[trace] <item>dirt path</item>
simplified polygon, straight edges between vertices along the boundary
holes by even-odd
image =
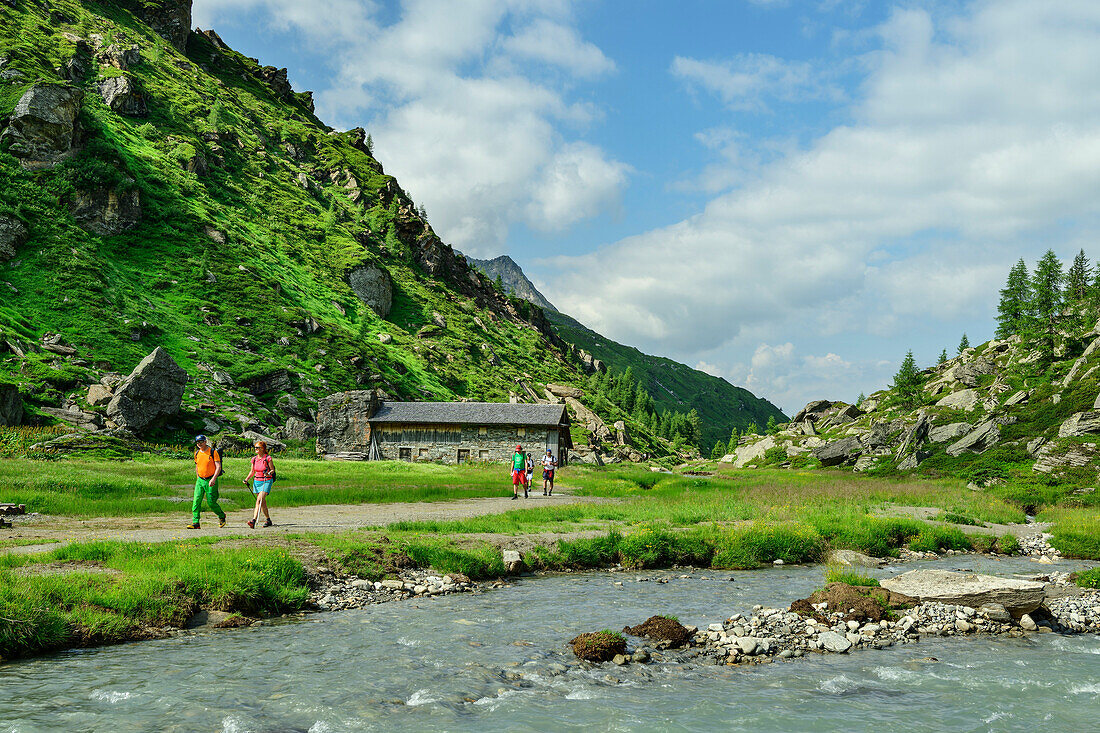
[[[558,487],[552,497],[532,494],[530,499],[514,501],[509,497],[478,498],[441,502],[341,505],[319,505],[285,508],[271,507],[274,527],[251,530],[245,524],[251,517],[251,509],[227,512],[226,528],[218,528],[217,517],[204,510],[201,530],[186,530],[185,526],[190,520],[189,508],[178,513],[129,517],[74,518],[42,515],[10,517],[14,526],[12,530],[0,530],[0,540],[39,540],[39,542],[0,549],[0,553],[29,554],[53,549],[75,541],[113,540],[147,542],[168,542],[200,536],[231,537],[244,536],[255,537],[311,532],[341,532],[370,527],[377,527],[400,521],[431,521],[464,519],[514,510],[586,502],[606,502],[615,500],[570,495],[568,488]]]

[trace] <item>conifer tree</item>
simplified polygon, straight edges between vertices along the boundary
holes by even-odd
[[[1048,250],[1037,264],[1032,277],[1032,305],[1026,337],[1034,346],[1044,361],[1049,361],[1053,356],[1058,329],[1064,303],[1064,295],[1062,287],[1064,277],[1061,264],[1053,250]]]
[[[948,358],[947,352],[945,348],[944,348],[939,355],[937,363],[942,364],[946,362]]]
[[[1011,268],[1005,287],[1000,292],[1000,301],[998,305],[998,327],[996,333],[997,338],[1002,339],[1014,335],[1020,334],[1024,331],[1031,306],[1032,294],[1031,284],[1025,262],[1022,258]]]
[[[970,343],[966,334],[964,332],[957,348],[957,353],[960,354],[968,348],[970,347]]]
[[[738,447],[739,435],[738,430],[735,426],[732,429],[730,438],[727,447],[727,453],[734,453]]]
[[[766,424],[765,431],[768,435],[773,435],[778,432],[778,427],[777,422],[773,414],[771,417],[770,415]]]
[[[721,440],[718,440],[714,446],[711,452],[711,459],[718,459],[722,458],[725,454],[724,450],[725,446]]]
[[[901,402],[910,407],[917,406],[921,399],[921,377],[911,349],[907,354],[894,378],[892,386]]]
[[[1086,300],[1089,293],[1090,283],[1092,272],[1088,259],[1082,248],[1075,258],[1066,276],[1065,285],[1065,299],[1071,303],[1080,303]]]
[[[862,391],[857,398],[856,403],[855,401],[855,406],[858,407],[866,398],[865,394]]]
[[[759,428],[756,422],[752,422],[745,428],[745,435],[759,435]]]

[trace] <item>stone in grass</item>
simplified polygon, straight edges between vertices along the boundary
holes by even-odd
[[[632,636],[647,637],[656,640],[669,642],[669,646],[675,648],[683,645],[691,639],[692,633],[688,628],[680,624],[676,619],[659,615],[654,615],[641,624],[631,627],[624,627],[623,632]]]
[[[603,662],[612,660],[616,655],[626,655],[626,640],[622,635],[607,630],[596,632],[584,633],[570,640],[575,655],[582,660],[593,662]]]

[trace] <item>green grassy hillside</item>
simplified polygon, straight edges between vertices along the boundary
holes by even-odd
[[[587,328],[569,316],[558,312],[547,312],[547,317],[562,338],[605,362],[613,372],[623,372],[630,367],[635,377],[651,395],[659,412],[666,410],[685,412],[695,408],[701,418],[702,446],[705,450],[717,441],[728,441],[732,428],[742,430],[752,422],[762,429],[770,416],[781,422],[787,419],[780,410],[769,402],[725,381],[667,358],[644,354],[636,348],[617,343]]]
[[[206,36],[191,33],[184,55],[117,3],[54,2],[52,13],[29,1],[18,0],[0,16],[3,71],[16,80],[0,88],[0,120],[5,121],[34,83],[66,84],[57,69],[74,63],[85,70],[67,85],[84,90],[76,150],[56,166],[30,166],[0,144],[0,213],[21,221],[29,234],[10,261],[0,263],[0,344],[33,353],[0,361],[0,379],[17,382],[32,404],[54,404],[105,369],[126,372],[155,347],[163,344],[193,378],[186,405],[196,414],[201,402],[216,415],[249,406],[261,416],[272,405],[250,404],[245,390],[213,389],[202,376],[218,369],[240,384],[286,369],[294,392],[308,401],[339,389],[378,387],[406,399],[503,399],[525,373],[544,381],[576,382],[584,376],[562,351],[538,311],[503,295],[441,242],[394,179],[384,173],[359,134],[334,132],[313,115],[309,96],[276,89],[260,80],[261,66]],[[122,199],[136,192],[142,213],[135,225],[117,233],[95,233],[74,216],[75,202],[91,191]],[[381,319],[347,285],[346,274],[356,266],[376,266],[389,274],[393,285],[393,311]],[[96,88],[103,80],[123,75],[142,91],[149,114],[130,117],[110,109]],[[141,58],[123,71],[106,63],[100,47],[138,47]],[[34,347],[50,331],[77,350],[75,358],[64,359]]]

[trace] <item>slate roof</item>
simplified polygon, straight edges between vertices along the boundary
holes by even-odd
[[[565,405],[559,404],[496,403],[476,402],[396,402],[384,401],[368,421],[372,423],[409,423],[536,426],[555,427],[569,422]]]

